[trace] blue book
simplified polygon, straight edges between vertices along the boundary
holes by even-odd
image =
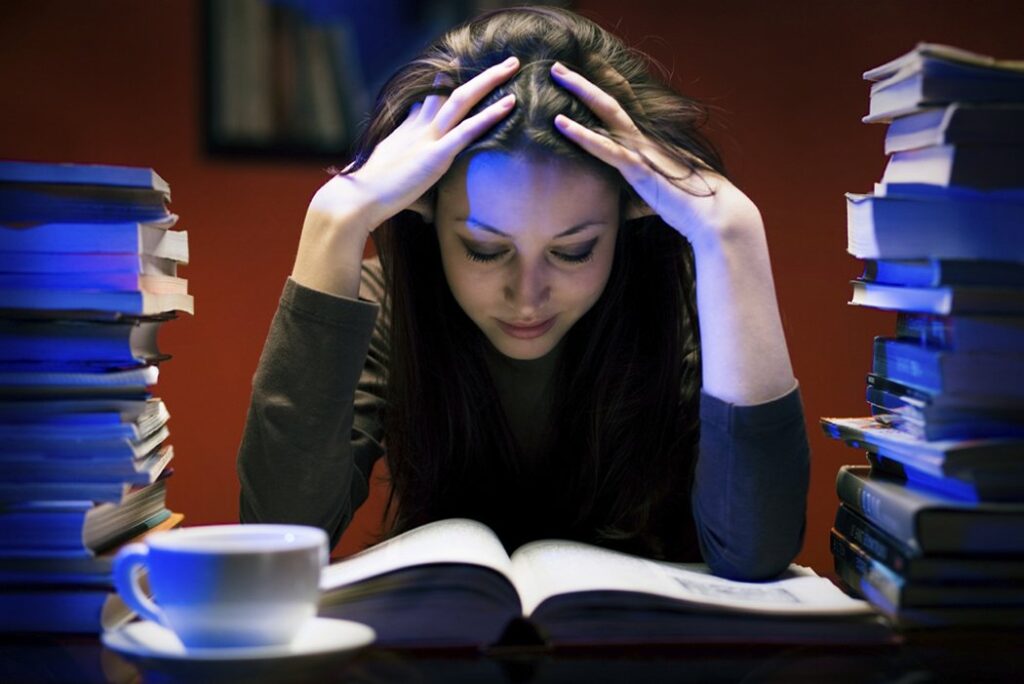
[[[5,251],[0,251],[0,273],[13,274],[47,274],[61,276],[78,276],[90,274],[121,273],[131,273],[143,275],[177,276],[177,262],[170,259],[135,253],[104,253],[94,252],[86,254],[80,253],[52,251],[48,252],[18,251]]]
[[[938,477],[951,477],[967,471],[1005,472],[1013,476],[1024,474],[1024,466],[1020,461],[1020,454],[1024,448],[1024,438],[1001,438],[927,441],[910,436],[870,417],[836,418],[826,417],[821,419],[823,429],[827,435],[857,448],[861,448]]]
[[[87,498],[98,501],[109,500],[107,486],[112,483],[138,485],[151,484],[173,459],[174,451],[172,445],[162,444],[154,451],[138,459],[71,459],[51,460],[40,459],[11,462],[0,460],[0,501],[21,502],[41,499],[27,496],[27,492],[34,491],[39,493],[50,492],[65,498],[71,492],[67,485],[82,486],[76,498]],[[104,492],[103,496],[99,497],[86,494],[94,489]]]
[[[874,472],[900,480],[908,488],[922,490],[965,502],[998,502],[1019,503],[1024,502],[1024,468],[1010,466],[1005,468],[967,467],[948,475],[943,475],[920,469],[903,460],[891,457],[881,452],[868,451],[867,458]]]
[[[157,191],[101,186],[10,184],[0,184],[0,222],[79,222],[102,223],[135,220],[140,221],[160,220],[170,215],[165,194]]]
[[[109,367],[130,367],[166,360],[169,356],[160,352],[157,342],[157,333],[164,320],[132,320],[103,322],[83,321],[20,321],[0,320],[0,367],[7,363],[20,362],[57,362],[72,365],[76,363],[103,364]]]
[[[0,371],[0,399],[10,399],[23,400],[31,398],[48,398],[55,399],[116,397],[135,399],[149,398],[148,388],[158,382],[159,370],[155,365],[127,370],[96,372],[69,371],[65,372]]]
[[[133,618],[135,614],[120,598],[112,588],[100,588],[88,585],[56,587],[52,586],[7,588],[6,584],[0,592],[0,632],[29,633],[80,633],[97,634],[122,626]],[[73,675],[68,673],[70,682],[81,676],[80,665],[76,665]],[[67,667],[59,662],[54,665],[54,671],[59,672]]]
[[[967,286],[1024,288],[1024,263],[1007,261],[977,260],[922,259],[914,260],[870,259],[865,261],[863,273],[859,280],[866,282],[913,287]]]
[[[872,375],[876,380],[875,384],[869,384],[866,390],[866,400],[874,417],[878,420],[913,437],[927,441],[977,439],[1003,437],[1024,437],[1024,402],[987,403],[982,399],[955,400],[947,402],[937,402],[932,399],[923,400],[910,395],[904,389],[893,389],[896,384],[879,376]],[[931,397],[939,397],[944,395],[936,394]]]
[[[1024,399],[1024,383],[1019,382],[1024,375],[1024,353],[965,353],[927,347],[900,339],[877,336],[874,341],[874,352],[871,372],[895,382],[913,386],[931,393],[939,393]]]
[[[0,222],[111,222],[131,220],[146,221],[168,217],[167,204],[170,200],[170,189],[166,182],[150,169],[100,165],[60,164],[14,161],[0,161]]]
[[[89,164],[36,162],[30,161],[0,160],[0,183],[65,184],[107,186],[148,189],[170,194],[169,184],[150,168]]]
[[[96,224],[86,223],[47,223],[20,227],[0,226],[0,252],[25,252],[78,254],[77,258],[87,262],[92,254],[107,254],[114,253],[157,257],[187,264],[189,257],[187,232],[168,230],[177,221],[175,216],[165,220],[154,222],[142,222],[132,221]]]
[[[1015,353],[1024,353],[1024,316],[995,315],[989,316],[955,315],[943,315],[909,312],[901,312],[897,317],[896,336],[925,346],[962,352]]]
[[[50,557],[100,553],[166,520],[172,514],[166,507],[166,480],[161,479],[151,484],[131,490],[117,503],[97,503],[89,501],[33,501],[7,504],[0,512],[0,557]]]
[[[0,307],[10,311],[23,310],[53,312],[56,317],[63,311],[84,312],[102,312],[134,316],[151,316],[177,311],[194,314],[194,300],[192,295],[129,291],[123,292],[109,291],[48,289],[0,289]]]
[[[847,252],[860,259],[986,259],[1004,261],[1024,261],[1024,246],[1020,226],[1024,224],[1024,197],[1002,196],[991,193],[949,192],[941,188],[941,192],[926,195],[859,194],[847,193]]]

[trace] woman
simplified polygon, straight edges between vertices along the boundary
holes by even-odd
[[[698,130],[704,110],[651,77],[644,59],[590,21],[562,9],[536,7],[489,12],[443,36],[386,84],[351,164],[316,192],[308,208],[295,263],[261,358],[239,459],[242,521],[286,521],[320,525],[337,541],[366,495],[373,461],[385,454],[391,477],[387,537],[444,517],[472,517],[490,525],[510,549],[532,538],[568,537],[661,559],[706,562],[719,574],[752,579],[769,577],[785,569],[801,545],[809,459],[802,411],[774,296],[763,225],[757,209],[726,177],[720,160]],[[369,235],[376,240],[381,262],[361,260]]]

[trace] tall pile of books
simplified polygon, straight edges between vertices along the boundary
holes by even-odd
[[[888,123],[885,150],[890,157],[882,180],[869,195],[848,195],[848,252],[865,261],[863,275],[853,282],[853,304],[898,312],[894,335],[875,338],[866,395],[871,417],[821,419],[827,434],[867,452],[868,466],[842,466],[836,481],[840,504],[831,538],[836,571],[842,581],[906,627],[1024,624],[1024,62],[1005,62],[946,46],[922,43],[909,53],[863,74],[872,83],[868,123]]]
[[[171,195],[167,183],[150,169],[106,166],[0,161],[0,631],[100,632],[132,617],[112,588],[112,556],[119,546],[152,530],[177,526],[183,517],[166,508],[166,483],[172,457],[165,404],[150,392],[158,377],[158,363],[168,358],[157,348],[157,330],[178,311],[193,313],[193,300],[176,268],[188,260],[187,233],[171,230],[178,218],[166,208]]]

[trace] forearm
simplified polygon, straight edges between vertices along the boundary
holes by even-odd
[[[694,251],[702,359],[703,391],[733,404],[746,405],[761,403],[780,397],[793,389],[795,383],[776,298],[763,223],[756,206],[727,181],[719,187],[713,199],[719,206],[711,213],[712,219],[718,223],[691,240]]]
[[[326,530],[336,540],[365,496],[369,465],[363,464],[361,469],[353,451],[352,436],[355,393],[378,307],[364,302],[340,300],[288,284],[273,323],[254,379],[252,399],[238,457],[238,472],[241,485],[240,516],[243,522],[286,522],[316,525]]]

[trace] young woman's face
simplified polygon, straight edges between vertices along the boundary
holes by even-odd
[[[482,152],[455,166],[439,184],[435,216],[443,268],[455,299],[498,351],[514,359],[536,359],[551,351],[573,325],[591,308],[603,291],[611,271],[619,216],[619,190],[608,180],[586,168],[555,158],[537,160],[493,152]]]

